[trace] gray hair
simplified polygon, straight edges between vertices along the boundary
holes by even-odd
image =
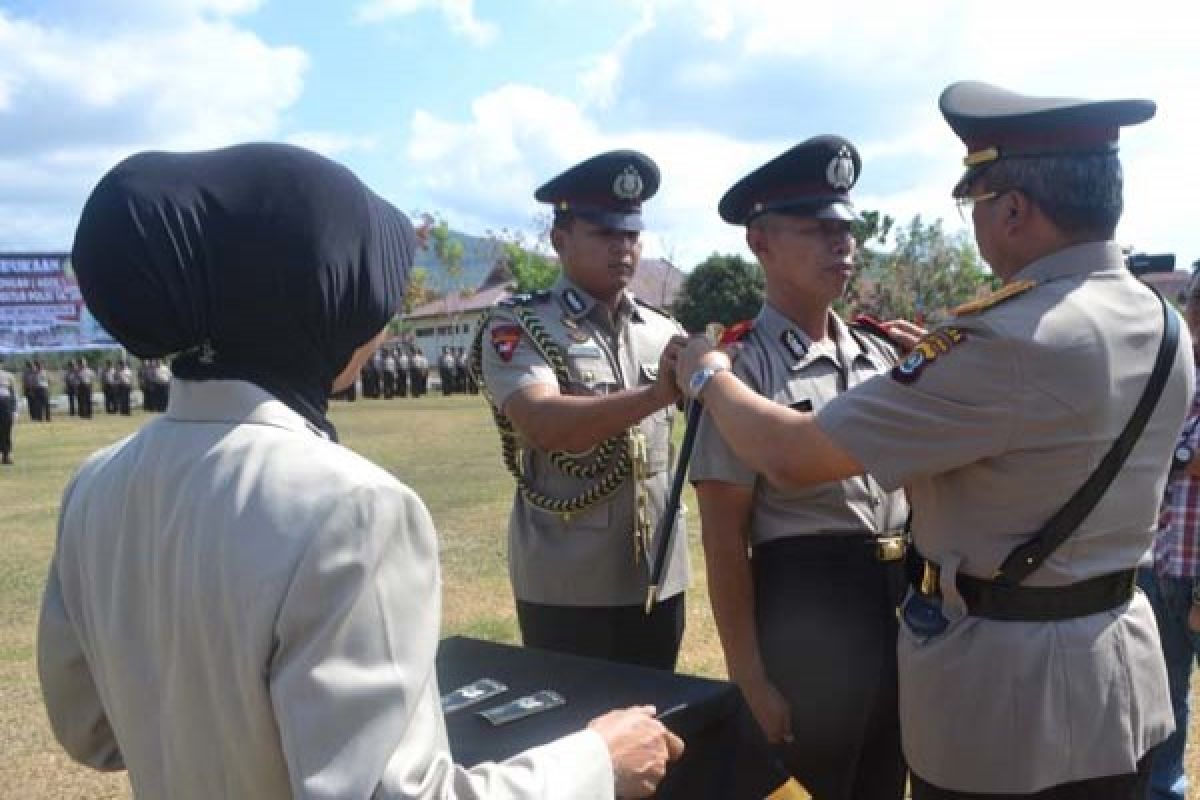
[[[1062,156],[1050,155],[1011,158],[1000,160],[986,170],[984,180],[989,190],[1017,189],[1027,195],[1060,231],[1070,235],[1082,235],[1105,239],[1112,239],[1123,209],[1123,180],[1122,169],[1116,153]]]

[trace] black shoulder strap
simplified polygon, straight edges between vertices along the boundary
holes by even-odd
[[[1153,368],[1143,393],[1128,423],[1094,472],[1075,494],[1030,541],[1012,551],[993,577],[994,581],[1015,586],[1037,569],[1079,526],[1106,492],[1142,433],[1165,388],[1178,346],[1179,326],[1177,315],[1171,311],[1167,303],[1158,295],[1164,318],[1164,331]]]

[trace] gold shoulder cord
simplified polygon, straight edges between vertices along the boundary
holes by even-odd
[[[564,519],[591,507],[612,495],[630,475],[633,468],[631,445],[632,432],[611,437],[593,448],[595,457],[591,464],[583,464],[572,454],[559,451],[549,453],[550,462],[566,474],[578,478],[603,477],[581,494],[567,498],[552,497],[535,490],[526,477],[522,466],[520,437],[508,417],[501,413],[485,382],[482,370],[482,347],[488,321],[484,319],[479,326],[471,348],[469,366],[491,409],[501,440],[502,461],[514,478],[521,494],[531,505],[542,510],[562,515]],[[519,305],[512,308],[515,318],[555,373],[560,389],[565,392],[569,381],[569,373],[560,347],[546,331],[538,317],[530,310]]]

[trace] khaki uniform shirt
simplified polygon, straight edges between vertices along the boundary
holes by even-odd
[[[966,617],[953,581],[956,571],[985,578],[1049,519],[1087,479],[1126,424],[1146,384],[1163,332],[1159,301],[1128,272],[1116,244],[1090,242],[1063,250],[1027,266],[1015,279],[1035,281],[1036,286],[976,314],[960,316],[929,338],[896,370],[836,399],[816,416],[819,426],[886,487],[909,486],[915,544],[925,556],[941,565],[944,609],[952,622],[943,634],[924,640],[902,623],[899,636],[900,708],[905,753],[914,772],[944,788],[969,792],[1031,793],[1057,784],[1134,771],[1139,758],[1168,735],[1174,725],[1154,615],[1141,592],[1125,607],[1081,618],[1048,622],[1015,622]],[[1023,585],[1060,586],[1135,566],[1149,548],[1168,463],[1194,389],[1190,337],[1183,332],[1169,382],[1141,438],[1106,494],[1077,530]]]
[[[649,580],[645,562],[634,560],[635,488],[631,477],[607,499],[567,518],[530,506],[518,490],[508,526],[510,574],[517,599],[543,604],[597,607],[642,604]],[[533,299],[530,306],[564,354],[570,377],[567,393],[578,395],[605,394],[654,382],[660,356],[670,337],[682,331],[673,319],[625,295],[613,320],[606,307],[562,276],[552,290]],[[517,325],[511,311],[497,306],[486,320],[482,351],[484,380],[494,402],[501,408],[516,391],[534,384],[558,385],[554,371],[524,332],[504,358],[491,334],[497,327]],[[638,424],[648,443],[647,478],[644,483],[653,531],[663,513],[674,460],[671,441],[674,406],[653,413]],[[537,490],[555,497],[574,497],[595,483],[566,475],[551,464],[545,452],[526,449],[525,470]],[[686,532],[681,508],[659,595],[665,599],[684,590],[689,580]]]
[[[693,482],[712,480],[754,488],[749,540],[753,546],[781,538],[809,534],[848,532],[880,533],[902,529],[908,509],[902,492],[888,493],[867,475],[796,490],[777,488],[742,462],[721,437],[715,425],[705,416],[698,431],[689,476]],[[875,335],[850,330],[836,315],[830,314],[831,342],[816,343],[769,303],[762,308],[737,355],[734,372],[750,389],[780,404],[810,412],[821,408],[847,389],[889,369],[897,362],[896,349]]]
[[[503,762],[465,770],[454,765],[448,748],[434,663],[440,615],[438,549],[433,524],[419,497],[385,471],[318,434],[304,419],[254,385],[235,381],[173,382],[170,409],[131,437],[89,458],[67,488],[39,622],[38,665],[44,699],[54,734],[73,758],[100,769],[126,769],[138,798],[214,798],[384,800],[613,798],[613,778],[607,750],[599,735],[585,730]]]

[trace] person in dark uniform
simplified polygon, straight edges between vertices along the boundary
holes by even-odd
[[[86,360],[81,358],[78,363],[79,368],[77,390],[77,401],[79,417],[83,419],[91,419],[93,415],[93,395],[95,374]]]
[[[105,410],[106,414],[116,414],[118,409],[117,403],[116,370],[111,360],[106,360],[101,371],[101,379]]]
[[[398,395],[403,398],[408,397],[409,387],[409,382],[410,364],[409,357],[402,346],[398,346],[394,348],[394,356],[396,363],[396,390]]]
[[[12,432],[17,403],[17,392],[16,381],[13,374],[4,369],[4,362],[0,357],[0,462],[4,465],[12,465]]]
[[[562,262],[563,274],[551,290],[492,308],[476,335],[472,362],[482,366],[481,386],[495,412],[508,468],[518,483],[509,525],[510,570],[522,639],[529,646],[673,670],[685,626],[685,593],[689,580],[685,530],[681,515],[653,614],[644,611],[656,523],[664,515],[671,471],[671,432],[678,393],[668,374],[683,331],[672,318],[636,299],[628,289],[641,257],[642,202],[654,195],[660,182],[657,165],[642,153],[626,150],[596,155],[538,188],[535,197],[556,209],[550,238]]]
[[[131,396],[134,379],[133,373],[126,360],[121,359],[114,370],[115,388],[115,399],[117,409],[121,415],[129,416],[131,412]]]
[[[455,382],[455,374],[456,362],[449,346],[443,346],[441,355],[438,362],[439,379],[443,396],[448,396],[456,391]]]
[[[1166,672],[1152,609],[1134,585],[1137,564],[1147,552],[1169,465],[1195,387],[1190,336],[1174,310],[1130,274],[1114,237],[1123,202],[1117,143],[1121,127],[1146,121],[1156,112],[1150,100],[1095,101],[1026,96],[978,82],[948,86],[939,101],[945,118],[967,147],[966,171],[953,193],[970,211],[978,248],[1004,286],[990,296],[958,307],[949,322],[922,339],[899,366],[840,395],[815,413],[787,409],[759,396],[732,373],[729,356],[696,338],[678,358],[677,380],[703,401],[707,414],[739,458],[777,486],[809,486],[868,473],[887,490],[906,486],[913,512],[911,535],[921,558],[920,575],[903,604],[898,641],[900,717],[914,800],[966,798],[1070,798],[1142,800],[1154,750],[1173,728]]]
[[[732,453],[713,425],[701,422],[689,474],[699,498],[711,602],[730,677],[737,683],[769,740],[778,745],[791,772],[817,800],[901,800],[906,772],[901,751],[896,691],[896,587],[903,585],[907,505],[901,492],[887,492],[867,474],[799,490],[776,487]],[[799,144],[742,178],[723,196],[718,209],[727,223],[746,226],[746,242],[766,274],[766,301],[755,320],[745,325],[733,371],[747,386],[784,407],[818,410],[839,394],[897,365],[898,349],[880,330],[848,325],[831,309],[853,275],[855,247],[849,224],[858,218],[847,196],[862,170],[855,145],[838,136],[818,136]]]
[[[76,416],[77,389],[78,377],[76,366],[74,360],[67,360],[63,374],[64,386],[64,390],[68,403],[68,416]]]
[[[420,397],[424,396],[428,390],[429,361],[422,351],[414,347],[411,359],[411,382],[413,386],[413,397]]]
[[[391,399],[396,395],[397,379],[397,364],[394,355],[390,349],[385,349],[381,351],[383,355],[382,371],[383,383],[383,397],[386,399]]]
[[[50,383],[50,377],[40,360],[33,361],[32,385],[33,393],[36,399],[38,415],[35,419],[45,422],[51,422]]]

